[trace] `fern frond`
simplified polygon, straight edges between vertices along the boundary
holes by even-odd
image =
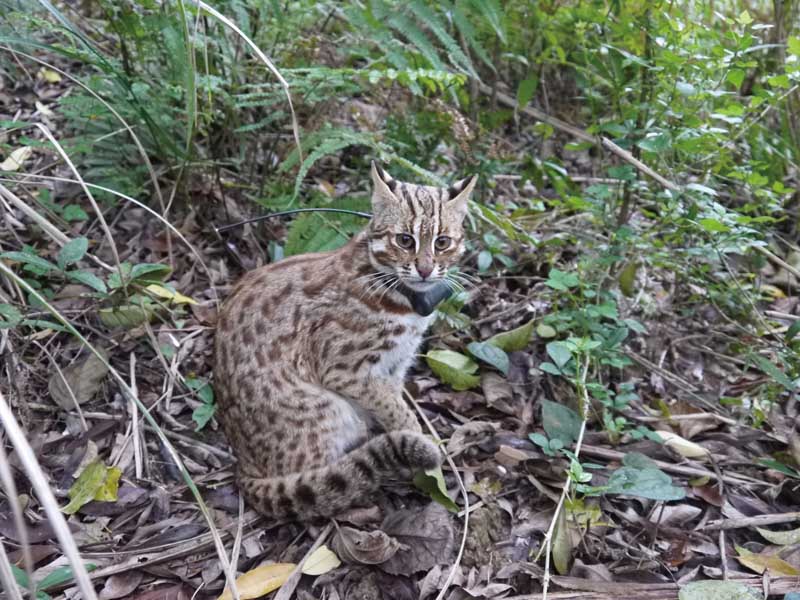
[[[348,130],[323,130],[328,132],[328,134],[319,145],[310,152],[301,165],[295,180],[294,197],[298,195],[303,180],[308,172],[315,162],[324,156],[334,153],[347,147],[358,145],[365,145],[371,147],[375,147],[375,141],[372,135]],[[335,135],[331,134],[335,131]]]
[[[498,1],[496,0],[466,0],[476,13],[489,23],[502,43],[506,43],[506,37],[505,28],[503,23],[504,13]]]
[[[363,229],[367,225],[367,220],[353,215],[332,215],[328,213],[305,213],[293,220],[290,226],[284,250],[286,256],[304,253],[327,251],[335,249],[346,243],[350,236]],[[320,206],[361,211],[370,211],[370,200],[366,198],[343,198],[330,203],[313,203],[308,206]]]
[[[408,39],[431,65],[434,69],[443,71],[448,70],[440,58],[436,49],[428,37],[418,26],[414,21],[407,16],[401,13],[394,13],[389,16],[387,21],[390,26]]]
[[[477,33],[472,23],[457,4],[451,6],[451,14],[455,25],[466,42],[479,58],[485,64],[495,73],[496,69],[486,50],[480,43],[477,38]]]
[[[455,39],[451,36],[446,27],[437,14],[432,10],[423,2],[419,0],[413,0],[408,6],[414,16],[428,28],[430,29],[442,45],[446,50],[451,60],[452,64],[476,79],[479,79],[470,59],[464,53]]]

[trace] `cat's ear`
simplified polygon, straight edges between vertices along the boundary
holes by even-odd
[[[448,188],[448,197],[447,206],[451,208],[462,219],[466,216],[468,208],[468,202],[472,192],[477,182],[478,177],[476,175],[456,182]]]
[[[373,160],[371,164],[371,175],[373,183],[372,206],[374,212],[379,212],[387,203],[391,203],[397,201],[394,193],[397,183],[382,167],[378,162]]]

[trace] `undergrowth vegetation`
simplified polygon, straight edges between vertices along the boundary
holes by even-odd
[[[0,391],[29,426],[34,422],[30,398],[47,394],[50,363],[80,365],[84,358],[72,328],[112,355],[106,366],[133,373],[134,353],[147,372],[141,376],[164,426],[209,433],[215,420],[208,338],[218,302],[241,271],[290,255],[336,248],[365,225],[359,216],[312,213],[218,233],[214,227],[289,208],[332,207],[368,211],[368,163],[380,159],[396,178],[441,185],[469,173],[479,174],[461,291],[441,306],[422,362],[449,391],[482,390],[489,406],[541,456],[558,461],[569,482],[561,500],[575,532],[604,523],[594,497],[624,495],[664,502],[686,498],[686,490],[643,454],[627,451],[606,477],[579,452],[587,428],[610,447],[638,441],[670,445],[683,459],[704,456],[670,418],[705,411],[744,429],[773,435],[749,465],[751,477],[780,473],[784,505],[800,498],[800,452],[794,427],[800,371],[800,92],[800,2],[651,2],[520,0],[213,1],[56,3],[14,0],[0,4],[0,266],[0,349],[9,354]],[[543,556],[563,575],[582,548],[564,520],[556,519],[528,558]],[[98,391],[92,387],[70,394],[75,412]],[[67,581],[61,577],[39,578],[40,594]],[[58,430],[81,431],[71,416]],[[511,408],[506,393],[523,408]]]

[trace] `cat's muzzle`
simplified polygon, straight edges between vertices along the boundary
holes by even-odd
[[[453,292],[452,288],[443,280],[433,284],[423,291],[415,290],[406,285],[401,283],[398,289],[408,300],[416,313],[422,316],[428,316],[433,313],[437,305],[451,296]]]

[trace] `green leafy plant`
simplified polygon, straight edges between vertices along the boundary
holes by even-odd
[[[44,591],[44,590],[69,583],[74,579],[72,568],[68,566],[64,566],[56,569],[40,580],[33,583],[36,596],[36,600],[49,600],[53,597]],[[30,583],[27,573],[15,565],[11,564],[11,569],[17,584],[24,589],[30,589]],[[97,568],[97,565],[88,563],[84,565],[87,571],[91,571]]]

